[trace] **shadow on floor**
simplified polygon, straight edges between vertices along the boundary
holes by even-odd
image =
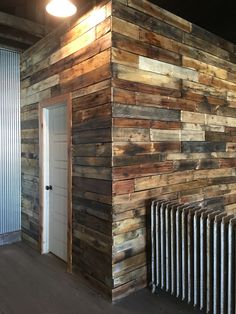
[[[24,244],[19,243],[10,246],[0,247],[0,314],[78,314],[129,314],[133,313],[138,314],[144,313],[153,314],[180,314],[202,313],[166,294],[152,295],[147,288],[133,295],[114,305],[112,305],[91,290],[74,275],[66,273],[64,263],[51,255],[46,255],[42,256]]]

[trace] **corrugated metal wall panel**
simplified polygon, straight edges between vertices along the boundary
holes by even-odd
[[[0,235],[11,232],[17,231],[21,229],[20,196],[21,192],[20,181],[21,168],[20,167],[20,57],[18,53],[6,50],[0,49]]]

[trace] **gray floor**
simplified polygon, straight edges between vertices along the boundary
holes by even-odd
[[[65,272],[65,265],[56,258],[50,255],[42,256],[22,243],[10,246],[0,247],[0,314],[48,314],[72,314],[76,313],[83,314],[98,314],[102,313],[117,314],[140,313],[157,314],[200,313],[187,304],[183,303],[168,295],[152,295],[147,288],[129,297],[115,305],[110,304],[92,291],[74,275],[71,275]]]

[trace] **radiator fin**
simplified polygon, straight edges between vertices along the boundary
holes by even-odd
[[[187,204],[177,204],[169,201],[152,201],[151,212],[152,272],[152,284],[153,292],[161,289],[203,310],[207,313],[220,314],[235,314],[235,295],[236,291],[235,287],[236,283],[235,277],[236,263],[235,253],[236,243],[236,215],[229,215],[225,212],[214,210],[210,210]]]

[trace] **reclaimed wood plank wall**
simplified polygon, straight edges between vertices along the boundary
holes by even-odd
[[[34,246],[39,248],[39,141],[38,108],[40,101],[56,96],[71,93],[73,118],[72,125],[73,159],[73,189],[72,193],[73,201],[73,264],[77,266],[83,274],[109,296],[111,291],[111,251],[112,247],[111,230],[112,209],[111,154],[111,64],[110,60],[111,48],[111,3],[107,1],[96,1],[90,1],[90,5],[95,4],[88,12],[75,22],[66,23],[22,55],[21,62],[21,118],[22,140],[22,223],[23,239],[29,242]]]
[[[113,172],[113,225],[112,229],[113,239],[113,301],[147,285],[147,267],[149,259],[146,237],[151,198],[159,198],[184,202],[198,202],[203,206],[231,211],[236,209],[236,65],[235,46],[228,42],[144,0],[114,0],[112,18],[112,57],[113,67],[112,90],[112,106],[113,128],[112,133],[113,149],[112,156]]]
[[[22,128],[22,216],[23,238],[37,247],[39,240],[38,178],[39,172],[38,153],[38,104],[41,100],[67,93],[72,93],[73,173],[73,261],[93,284],[115,301],[147,285],[148,281],[149,250],[147,237],[150,205],[151,198],[159,198],[184,202],[197,202],[203,206],[234,211],[236,207],[236,160],[236,62],[234,45],[144,0],[112,0],[97,11],[93,10],[74,24],[67,23],[23,54],[21,67],[22,73],[22,108],[21,112]]]

